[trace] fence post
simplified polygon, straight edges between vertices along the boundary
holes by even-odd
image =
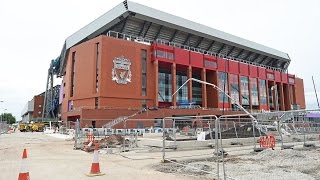
[[[163,132],[163,136],[162,139],[163,137],[163,141],[162,156],[162,161],[164,164],[165,160],[165,120],[163,117],[162,121],[163,129],[162,128]]]
[[[218,152],[219,148],[218,145],[219,147],[218,142],[218,128],[219,130],[218,125],[218,119],[220,119],[220,117],[216,119],[215,122],[215,143],[216,149],[215,147],[216,152],[217,162],[217,179],[219,179],[219,156]]]
[[[281,119],[278,119],[278,127],[277,126],[278,131],[281,141],[281,147],[283,147],[283,139],[281,129],[280,123]],[[278,118],[278,116],[276,117]]]
[[[237,142],[240,143],[238,137],[236,126],[236,124],[233,120],[233,123],[235,131]]]
[[[256,125],[255,127],[255,121],[252,119],[253,133],[253,138],[254,148],[255,151],[256,147],[256,142],[255,133],[255,129]]]
[[[174,148],[178,147],[177,146],[176,141],[176,132],[175,123],[175,119],[173,119],[173,130],[174,144]]]
[[[75,140],[74,149],[78,149],[78,144],[79,132],[80,134],[79,129],[79,120],[78,118],[75,124]]]

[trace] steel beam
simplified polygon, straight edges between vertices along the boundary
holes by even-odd
[[[183,45],[187,45],[186,44],[189,40],[192,35],[192,34],[189,33],[186,38],[184,42],[183,41]]]
[[[175,30],[169,41],[172,42],[173,42],[174,39],[178,31],[179,30]]]
[[[253,58],[252,62],[255,62],[258,58],[259,56],[260,58],[261,54],[257,54],[256,52],[256,56]]]
[[[244,59],[244,60],[248,60],[248,59],[253,53],[254,52],[249,52],[245,58]]]
[[[127,22],[128,17],[126,17],[121,28],[120,32],[123,33],[123,31]]]
[[[152,22],[149,22],[149,24],[144,34],[143,33],[143,37],[144,39],[146,35],[152,24]]]
[[[138,32],[138,36],[141,36],[146,25],[147,21],[144,21],[141,29],[139,33]]]
[[[235,48],[235,46],[234,46],[228,51],[230,52],[227,52],[226,56],[229,56],[231,53]]]
[[[258,64],[262,64],[268,57],[269,56],[265,56],[265,57],[261,59],[258,63]]]
[[[206,51],[209,51],[213,46],[215,42],[214,39],[209,46]]]
[[[217,52],[217,54],[220,54],[222,50],[223,50],[226,45],[227,44],[223,44]]]
[[[243,49],[234,57],[236,58],[240,57],[240,56],[244,51],[244,49]]]
[[[156,39],[154,40],[158,39],[159,36],[161,32],[162,27],[163,28],[162,24],[159,28],[157,33],[154,39]]]
[[[198,48],[199,44],[200,45],[204,38],[202,37],[200,38],[199,39],[196,44],[195,47],[196,48]]]

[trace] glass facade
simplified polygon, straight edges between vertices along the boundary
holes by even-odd
[[[252,106],[257,106],[259,105],[258,92],[258,88],[257,79],[255,78],[250,78],[250,84],[251,98],[251,102]]]
[[[173,60],[174,58],[173,59],[174,55],[173,52],[171,52],[160,50],[156,50],[156,57],[161,58],[163,58]]]
[[[159,89],[158,94],[158,101],[161,102],[172,102],[172,97],[171,99],[172,91],[172,79],[171,74],[170,72],[162,71],[159,68],[158,81],[159,85],[158,86]]]
[[[239,103],[239,88],[238,75],[230,74],[229,73],[230,89],[230,95],[232,98],[233,99],[238,103]],[[232,104],[234,104],[233,102]]]
[[[219,72],[218,75],[218,87],[226,93],[220,92],[219,93],[219,102],[221,103],[225,102],[223,103],[228,103],[228,97],[224,94],[227,93],[228,95],[228,74],[224,72]]]
[[[194,81],[192,83],[192,101],[195,102],[196,105],[198,105],[202,106],[202,84]],[[193,75],[193,78],[200,79],[201,79],[201,75]]]
[[[188,86],[186,85],[182,87],[178,92],[176,98],[177,96],[177,101],[178,103],[183,101],[187,101],[188,99]],[[176,74],[176,87],[177,89],[181,87],[183,83],[185,83],[187,80],[188,79],[186,73],[180,72],[177,71]]]
[[[249,90],[248,77],[244,76],[240,76],[241,89],[241,93],[242,105],[249,105]]]
[[[260,88],[260,101],[261,105],[267,105],[267,96],[266,85],[266,81],[264,80],[259,80]]]
[[[146,96],[147,94],[147,89],[146,91],[147,87],[147,51],[144,49],[143,48],[141,52],[142,68],[142,75],[141,73],[142,81],[142,96]]]
[[[270,109],[274,109],[274,103],[273,94],[273,90],[271,89],[272,87],[273,86],[269,84],[268,89],[269,95],[269,99],[268,97],[269,101],[269,105]]]

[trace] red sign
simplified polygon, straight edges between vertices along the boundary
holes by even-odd
[[[259,141],[260,147],[265,148],[269,148],[274,149],[275,145],[275,137],[272,135],[266,135],[268,136],[264,136],[260,137]]]

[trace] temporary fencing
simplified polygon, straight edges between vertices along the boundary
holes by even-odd
[[[2,134],[7,133],[9,129],[9,125],[5,122],[0,122],[0,134]]]
[[[318,111],[299,110],[301,111],[271,112],[267,112],[255,114],[253,118],[247,114],[227,115],[223,115],[218,118],[214,115],[198,116],[167,117],[162,119],[126,119],[115,127],[107,128],[79,128],[79,122],[74,123],[75,141],[75,148],[79,148],[93,141],[99,142],[102,148],[106,148],[106,153],[118,154],[129,159],[136,160],[138,158],[130,157],[125,152],[130,151],[149,153],[153,153],[148,157],[144,157],[139,159],[147,158],[160,159],[164,162],[170,162],[177,165],[171,168],[185,167],[215,177],[226,179],[234,179],[228,174],[232,174],[232,169],[237,165],[228,163],[231,160],[229,156],[231,154],[241,155],[261,151],[265,149],[273,149],[278,150],[292,148],[301,148],[312,147],[314,143],[320,143],[320,125],[318,120],[308,117],[308,113],[318,113]],[[201,166],[197,163],[199,159]]]

